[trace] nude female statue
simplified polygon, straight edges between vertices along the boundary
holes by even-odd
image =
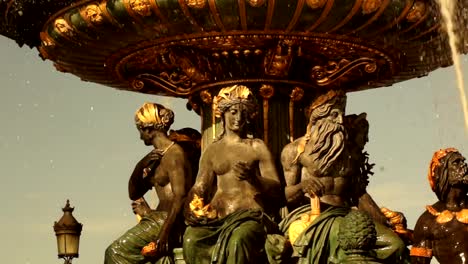
[[[184,227],[180,213],[187,194],[192,184],[192,165],[186,155],[183,148],[172,140],[167,133],[174,120],[174,113],[163,106],[155,103],[146,103],[135,113],[135,122],[141,138],[145,145],[155,147],[136,166],[129,180],[129,194],[134,212],[141,217],[140,222],[111,244],[106,250],[104,263],[108,264],[115,263],[122,264],[147,263],[151,260],[160,263],[168,263],[171,253],[170,249],[179,242]],[[158,196],[159,204],[155,210],[151,210],[142,197],[151,188],[154,187]],[[142,253],[142,249],[149,244],[152,250]]]
[[[245,86],[236,85],[221,90],[215,100],[217,115],[223,119],[224,131],[216,141],[208,145],[201,158],[199,171],[195,184],[189,193],[190,201],[185,212],[186,222],[190,224],[184,235],[184,256],[187,264],[220,263],[265,263],[264,244],[270,225],[274,226],[265,213],[265,202],[281,196],[280,183],[270,152],[262,140],[248,137],[247,129],[256,112],[256,105],[251,91]]]

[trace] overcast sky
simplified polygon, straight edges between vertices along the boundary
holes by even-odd
[[[141,143],[133,123],[133,113],[144,101],[155,101],[171,108],[176,112],[174,128],[191,127],[199,129],[199,117],[185,109],[185,101],[121,91],[91,83],[87,83],[72,75],[57,72],[50,61],[45,62],[40,59],[36,50],[20,48],[12,41],[0,36],[0,79],[1,83],[0,110],[0,174],[3,180],[0,184],[0,199],[4,201],[0,218],[0,253],[3,263],[16,264],[41,264],[64,263],[57,259],[56,241],[52,226],[62,215],[61,209],[68,198],[75,208],[74,215],[84,225],[81,238],[80,257],[72,262],[87,264],[102,263],[105,247],[136,222],[127,195],[127,181],[136,162],[150,150]],[[428,165],[433,152],[440,148],[455,147],[468,156],[468,134],[464,129],[464,119],[456,85],[453,67],[434,71],[429,76],[397,84],[393,86],[348,94],[347,114],[367,112],[370,125],[370,141],[367,146],[371,161],[376,163],[375,174],[370,180],[369,192],[379,204],[405,213],[411,229],[426,205],[435,202],[435,195],[431,192],[427,182]],[[468,56],[462,56],[463,73],[468,73]]]

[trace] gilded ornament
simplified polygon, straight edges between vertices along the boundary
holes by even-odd
[[[368,73],[372,73],[376,71],[377,69],[377,64],[375,62],[371,62],[369,63],[364,66],[364,70]]]
[[[317,9],[323,7],[324,5],[327,1],[328,0],[307,0],[306,2],[309,7],[313,9]]]
[[[54,23],[55,29],[59,34],[67,35],[68,36],[72,36],[74,35],[72,27],[70,26],[66,20],[62,18],[57,18]]]
[[[446,210],[439,212],[434,208],[431,206],[426,206],[427,211],[434,216],[436,216],[436,222],[440,224],[444,224],[449,222],[453,220],[454,216],[455,217],[457,221],[464,224],[468,224],[468,209],[463,209],[457,212]]]
[[[265,0],[247,0],[247,1],[249,4],[250,5],[253,7],[261,7],[263,4],[264,6]]]
[[[200,97],[203,102],[207,104],[211,104],[212,102],[212,98],[211,94],[208,90],[204,90],[200,92]]]
[[[426,11],[426,6],[424,2],[420,1],[416,1],[413,5],[409,13],[407,14],[406,19],[410,22],[415,22],[421,19],[424,15]]]
[[[200,9],[204,8],[206,4],[206,0],[185,0],[186,5],[192,8],[199,9]]]
[[[55,46],[55,44],[51,37],[46,33],[45,32],[41,32],[40,35],[41,42],[42,46],[46,47]]]
[[[304,90],[302,88],[296,87],[295,87],[292,91],[290,95],[291,101],[296,102],[302,99],[304,95]]]
[[[101,24],[104,20],[103,14],[98,5],[94,4],[89,4],[91,5],[86,6],[84,10],[84,14],[87,20],[94,24]]]
[[[203,198],[201,198],[197,195],[195,194],[193,199],[190,203],[189,206],[192,213],[197,217],[206,217],[209,219],[213,219],[217,217],[217,213],[215,209],[212,208],[210,204],[204,205],[204,203]]]
[[[274,94],[274,89],[272,85],[270,85],[264,84],[259,90],[260,94],[264,99],[268,99],[272,97]]]
[[[431,258],[433,255],[432,249],[417,247],[415,247],[413,246],[410,251],[410,255],[413,256],[418,257]]]
[[[149,16],[152,14],[151,11],[151,6],[148,0],[129,0],[130,8],[136,13],[144,17]]]
[[[364,0],[364,2],[362,4],[362,13],[365,14],[369,14],[374,12],[378,10],[381,6],[383,1],[381,0]]]
[[[143,81],[138,79],[134,79],[131,83],[131,87],[135,90],[138,90],[136,91],[143,89],[144,85],[145,86]]]

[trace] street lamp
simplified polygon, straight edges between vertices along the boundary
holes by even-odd
[[[71,260],[79,256],[78,252],[79,248],[79,240],[81,233],[82,228],[82,224],[75,219],[72,214],[74,208],[71,207],[68,199],[65,206],[63,209],[64,214],[59,221],[54,223],[54,230],[57,238],[58,258],[62,258],[65,260],[64,264],[71,264]]]

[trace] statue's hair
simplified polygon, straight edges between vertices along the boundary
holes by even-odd
[[[446,200],[446,196],[448,192],[449,188],[449,183],[448,176],[449,178],[448,165],[448,161],[452,155],[460,152],[454,148],[448,148],[446,149],[440,149],[434,153],[429,166],[428,180],[432,190],[433,190],[439,200],[444,201]]]
[[[253,121],[258,112],[257,103],[253,94],[249,88],[245,86],[241,85],[235,85],[227,87],[220,90],[217,96],[213,100],[213,107],[216,116],[221,118],[224,128],[224,113],[232,106],[238,104],[242,104],[247,111],[247,122]],[[225,132],[223,127],[222,133],[218,136],[217,140],[222,138]]]
[[[146,102],[136,112],[134,117],[136,125],[141,128],[153,128],[162,131],[167,132],[170,127],[174,121],[174,114],[172,110],[166,108],[162,105],[155,103],[150,103]]]

